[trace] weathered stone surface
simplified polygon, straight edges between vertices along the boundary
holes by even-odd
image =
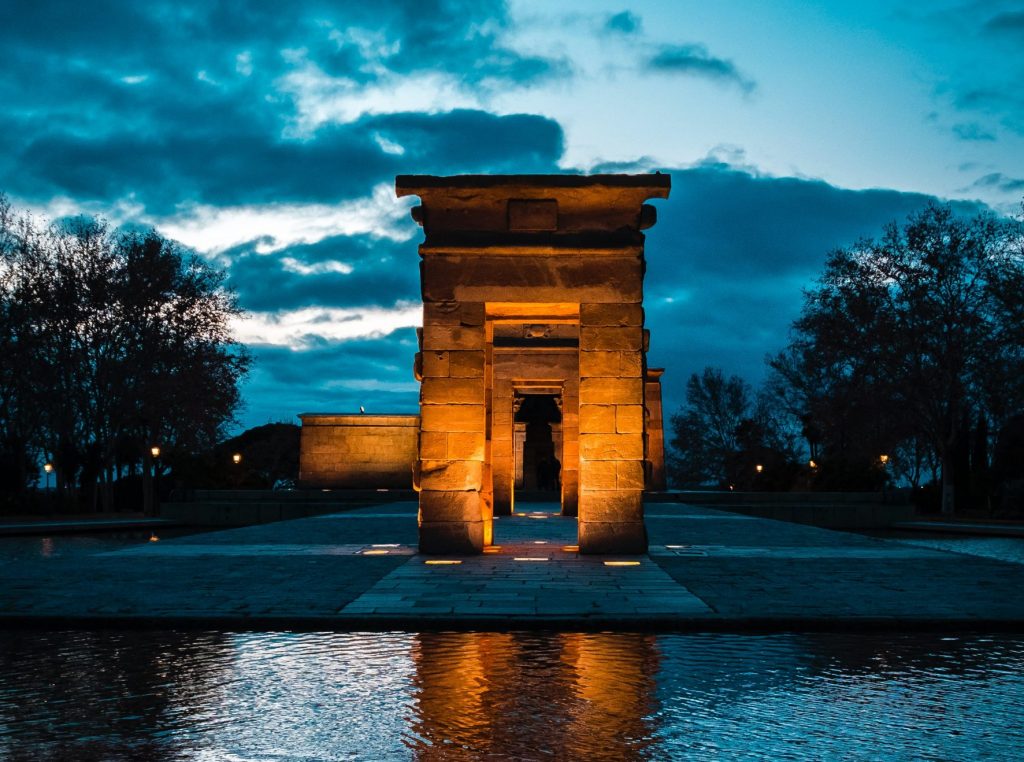
[[[422,358],[422,365],[421,378],[426,377],[448,377],[450,372],[449,365],[449,352],[436,350],[419,353]]]
[[[485,405],[422,405],[421,410],[421,425],[423,431],[462,432],[485,432]]]
[[[423,330],[423,350],[482,350],[485,345],[485,332],[483,327],[449,326],[442,326],[426,325]]]
[[[642,341],[642,330],[638,327],[616,327],[600,326],[596,327],[583,325],[580,330],[580,347],[582,351],[595,350],[628,350],[635,351],[640,349]]]
[[[455,432],[447,434],[447,452],[446,457],[450,459],[484,461],[485,453],[485,436],[483,432]]]
[[[581,432],[579,438],[580,456],[582,460],[643,460],[643,437],[638,434],[602,434]]]
[[[334,415],[304,414],[301,418],[303,423],[300,438],[300,484],[305,487],[335,488],[410,488],[412,481],[412,465],[417,459],[418,416]]]
[[[644,430],[644,407],[639,404],[635,405],[615,405],[616,433],[642,433]]]
[[[484,405],[485,388],[483,378],[431,378],[427,376],[422,383],[420,399],[422,404],[475,405]]]
[[[618,377],[622,375],[620,371],[620,351],[581,351],[579,357],[580,371],[580,377]]]
[[[454,351],[449,353],[450,365],[450,375],[453,377],[482,377],[484,374],[485,355],[483,351]]]
[[[420,466],[420,488],[425,491],[480,490],[482,486],[482,461],[472,460],[422,460]]]
[[[613,304],[580,304],[580,323],[585,326],[642,326],[644,321],[644,311],[640,304],[611,303]]]
[[[419,457],[426,459],[444,459],[448,457],[447,442],[448,434],[441,431],[423,431],[420,436],[420,442]]]
[[[583,488],[580,492],[580,522],[642,522],[643,516],[642,487],[634,490],[618,490],[614,489],[602,490]]]
[[[643,490],[645,487],[645,472],[644,463],[640,461],[616,461],[616,489],[621,490]]]
[[[421,520],[435,523],[442,522],[476,521],[481,519],[481,497],[477,492],[469,491],[438,491],[433,490],[420,492],[420,512]]]
[[[616,433],[616,405],[604,405],[584,404],[579,407],[579,427],[581,431],[588,433]]]
[[[581,518],[579,526],[579,545],[581,553],[592,555],[620,554],[627,555],[647,553],[647,533],[643,522],[584,522]]]
[[[642,392],[643,384],[641,378],[619,378],[615,379],[603,378],[585,378],[580,380],[580,398],[581,406],[587,404],[635,404],[642,400]]]
[[[579,476],[583,483],[587,485],[587,490],[615,490],[617,486],[617,461],[599,461],[585,460],[580,464]]]
[[[419,548],[421,553],[432,555],[469,555],[481,553],[484,546],[484,521],[437,522],[421,521],[419,528]]]

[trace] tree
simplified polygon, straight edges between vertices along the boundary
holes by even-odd
[[[28,218],[15,219],[5,202],[0,207],[0,323],[4,355],[0,371],[0,434],[6,450],[20,450],[20,460],[36,465],[40,455],[54,463],[59,492],[77,485],[89,488],[93,504],[111,507],[113,481],[140,470],[147,502],[151,492],[148,481],[152,473],[151,446],[160,446],[163,455],[207,449],[220,439],[241,402],[238,387],[251,362],[248,352],[231,340],[231,321],[241,314],[235,295],[224,287],[225,274],[151,230],[111,230],[103,221],[77,217],[40,229]]]
[[[682,486],[731,485],[747,488],[757,486],[784,487],[778,475],[789,471],[782,466],[795,460],[794,438],[787,428],[784,412],[777,409],[769,396],[763,393],[757,396],[743,379],[734,375],[727,378],[719,368],[706,367],[702,374],[692,374],[686,385],[686,406],[671,417],[672,439],[669,465],[674,481]],[[754,483],[755,464],[772,467],[760,485]]]
[[[880,240],[869,239],[832,254],[816,287],[806,292],[803,313],[794,324],[790,348],[771,361],[779,384],[787,388],[791,406],[805,422],[805,430],[819,436],[827,458],[837,457],[856,462],[897,451],[917,453],[918,466],[927,459],[926,450],[941,464],[943,513],[952,513],[956,499],[954,476],[957,453],[968,453],[971,429],[995,430],[1024,403],[1024,310],[1019,294],[1024,293],[1024,254],[1020,221],[982,215],[969,219],[957,216],[949,206],[931,205],[909,218],[904,226],[887,225]]]

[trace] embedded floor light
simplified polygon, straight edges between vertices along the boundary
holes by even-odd
[[[639,566],[641,562],[637,561],[609,561],[607,560],[603,562],[605,566],[616,567]]]
[[[442,559],[429,559],[424,562],[427,565],[457,565],[462,563],[462,560]]]

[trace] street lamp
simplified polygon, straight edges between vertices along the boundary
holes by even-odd
[[[161,453],[161,449],[158,445],[154,445],[149,449],[153,460],[153,505],[155,509],[159,504],[159,473],[160,473],[158,461]]]
[[[817,468],[817,464],[815,460],[811,459],[808,464],[809,466],[812,470]]]
[[[50,475],[54,469],[53,463],[48,462],[44,464],[43,468],[46,474],[46,489],[48,493],[50,489]]]
[[[759,474],[763,472],[764,468],[765,467],[761,464],[757,464],[755,467],[756,472]]]
[[[879,457],[880,462],[883,468],[886,466],[889,460],[889,455],[887,454],[881,454]]]
[[[161,450],[159,446],[154,445],[151,449],[151,454],[154,459],[156,459],[160,457]]]
[[[240,464],[242,460],[242,455],[239,453],[234,453],[232,456],[232,460],[235,465]]]

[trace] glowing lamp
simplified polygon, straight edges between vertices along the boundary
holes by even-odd
[[[620,561],[607,561],[607,560],[603,562],[605,566],[614,567],[620,567],[639,566],[641,562],[637,561],[628,561],[624,560]]]
[[[765,467],[761,464],[757,464],[755,467],[756,472],[758,473],[762,473]]]
[[[49,474],[53,471],[53,464],[48,462],[44,464],[43,468],[46,473]]]
[[[889,455],[885,454],[883,454],[879,456],[880,463],[884,466],[883,467],[887,464],[889,459]]]
[[[242,460],[242,455],[239,453],[234,453],[232,456],[232,460],[235,465],[240,464]]]
[[[153,458],[159,458],[162,449],[158,446],[153,446],[150,451]]]
[[[817,463],[813,459],[811,460],[810,460],[808,464],[811,469],[816,469],[817,467]]]
[[[462,560],[440,559],[430,559],[423,562],[427,565],[457,565],[462,563]]]

